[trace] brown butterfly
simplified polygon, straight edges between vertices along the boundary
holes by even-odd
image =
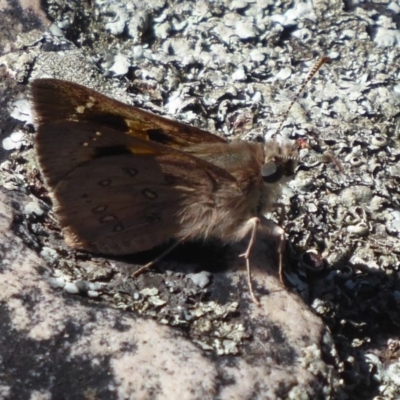
[[[273,208],[283,183],[295,173],[298,144],[280,145],[274,140],[264,144],[241,141],[228,142],[217,136],[197,128],[162,117],[122,103],[75,83],[54,79],[37,79],[32,82],[33,105],[39,127],[36,139],[36,147],[40,165],[47,184],[52,192],[56,213],[67,244],[73,247],[91,252],[113,255],[129,254],[144,251],[174,239],[177,243],[193,240],[219,239],[225,243],[234,243],[248,236],[249,242],[245,255],[251,294],[256,302],[251,286],[249,257],[259,223],[268,223],[263,214]],[[278,228],[282,246],[284,241],[284,229]],[[280,253],[280,271],[282,263]]]

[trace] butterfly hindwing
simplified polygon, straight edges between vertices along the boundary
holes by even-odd
[[[47,182],[52,191],[56,206],[55,210],[68,243],[74,247],[90,251],[111,254],[126,254],[147,250],[173,238],[178,238],[181,230],[180,219],[186,204],[208,204],[213,198],[215,191],[226,188],[234,191],[238,190],[236,180],[226,171],[212,164],[185,153],[154,142],[140,139],[94,122],[66,121],[44,123],[40,125],[36,141],[39,160]]]

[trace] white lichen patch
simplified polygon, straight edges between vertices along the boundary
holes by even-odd
[[[25,133],[21,131],[16,131],[18,132],[13,132],[10,136],[4,139],[3,138],[2,144],[3,148],[8,151],[13,150],[17,150],[21,149],[21,147],[27,143],[25,139]]]
[[[376,390],[383,396],[397,398],[398,372],[397,359],[387,358],[384,369],[364,371],[362,353],[368,346],[381,356],[380,337],[398,326],[397,274],[400,263],[399,218],[400,190],[398,108],[400,103],[398,6],[396,2],[379,3],[324,1],[281,2],[236,0],[228,2],[111,1],[96,0],[88,8],[85,2],[50,1],[48,5],[49,18],[54,22],[49,34],[36,31],[21,34],[15,46],[21,53],[2,54],[0,63],[8,75],[20,83],[36,77],[52,77],[75,81],[119,99],[217,133],[227,138],[261,139],[274,137],[282,118],[308,73],[320,55],[327,54],[334,62],[323,66],[290,111],[279,136],[308,142],[301,153],[299,170],[280,201],[285,207],[286,252],[284,259],[286,279],[331,329],[341,346],[337,350],[344,364],[335,365],[336,372],[349,382],[350,397]],[[223,355],[242,354],[241,365],[247,364],[245,348],[253,340],[246,315],[246,298],[229,285],[230,295],[218,301],[221,288],[206,274],[156,273],[132,281],[127,264],[92,260],[88,254],[73,253],[65,246],[52,218],[37,214],[33,206],[17,198],[13,202],[20,205],[18,235],[41,255],[43,263],[63,272],[49,279],[53,289],[61,288],[134,313],[181,331],[205,351]],[[19,132],[13,128],[4,132],[3,148],[11,152],[9,160],[1,163],[0,184],[9,191],[36,196],[43,211],[51,207],[32,160],[33,135],[26,102],[21,102],[11,115],[22,122]],[[322,348],[307,343],[301,365],[312,375],[337,384],[331,392],[340,391],[337,376],[324,366]],[[328,385],[322,384],[317,395],[292,382],[292,389],[283,398],[326,397]],[[274,373],[253,371],[245,377],[259,388]],[[33,323],[28,312],[18,310],[22,303],[12,299],[21,328]],[[273,329],[266,327],[263,348],[289,335],[281,322],[282,337],[271,339]],[[286,368],[281,358],[263,354],[264,360],[278,361],[280,370]],[[86,100],[78,106],[84,113],[92,108],[92,102]],[[125,369],[122,357],[113,363],[115,370]],[[260,398],[274,387],[287,387],[280,382],[265,389]],[[255,397],[254,393],[242,391],[241,398]],[[286,365],[299,365],[294,355]],[[382,386],[373,385],[378,374]],[[232,373],[239,382],[243,375]],[[260,284],[255,290],[269,290]],[[326,352],[334,353],[330,344]],[[279,398],[274,392],[269,398]]]

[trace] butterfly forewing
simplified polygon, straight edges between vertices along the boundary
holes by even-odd
[[[153,141],[177,148],[181,148],[200,143],[225,143],[224,139],[200,129],[168,119],[120,102],[78,84],[55,79],[37,79],[32,84],[32,91],[34,107],[40,123],[44,124],[56,121],[81,121],[98,123],[142,139]]]

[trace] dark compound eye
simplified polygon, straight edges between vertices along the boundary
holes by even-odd
[[[279,181],[282,178],[283,174],[283,170],[282,166],[279,165],[272,161],[270,161],[266,163],[261,167],[261,174],[265,183],[275,183]]]

